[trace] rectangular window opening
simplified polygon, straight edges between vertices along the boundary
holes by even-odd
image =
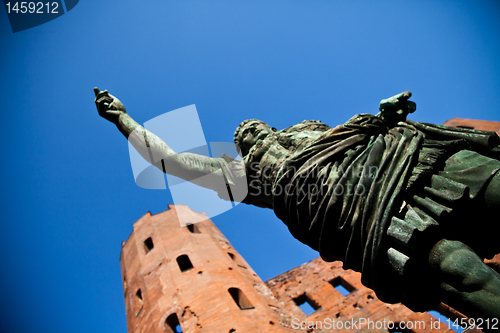
[[[353,292],[357,290],[343,279],[340,277],[338,277],[333,280],[329,282],[341,295],[346,296],[347,296]]]
[[[302,294],[302,295],[298,297],[293,299],[293,300],[298,307],[303,311],[306,316],[308,316],[315,312],[321,308],[319,304],[318,304],[307,296],[306,294]]]
[[[144,242],[144,245],[146,254],[154,248],[154,245],[151,237],[147,238]]]

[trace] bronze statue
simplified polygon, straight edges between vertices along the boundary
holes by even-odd
[[[271,209],[288,227],[294,237],[318,251],[325,261],[342,260],[345,267],[361,272],[363,284],[373,289],[381,300],[392,303],[401,302],[416,311],[425,311],[442,301],[472,318],[500,318],[500,274],[482,262],[500,252],[500,245],[493,229],[500,210],[500,138],[495,133],[414,122],[405,118],[417,108],[409,99],[412,93],[405,92],[381,101],[379,115],[361,114],[334,128],[317,121],[306,121],[279,131],[263,122],[253,119],[242,122],[235,132],[234,141],[241,151],[242,163],[236,163],[229,157],[214,158],[188,153],[177,154],[167,144],[133,120],[126,112],[122,103],[107,92],[95,89],[95,102],[100,115],[115,124],[145,159],[163,171],[217,191],[221,197],[231,200],[231,190],[238,179],[245,178],[249,193],[241,202]],[[219,182],[197,182],[199,178],[208,174]]]

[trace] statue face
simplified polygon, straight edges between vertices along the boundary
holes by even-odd
[[[258,140],[262,140],[266,138],[266,137],[273,132],[269,125],[265,123],[258,121],[252,121],[245,125],[241,130],[239,137],[239,141],[242,149],[247,150],[251,148]]]

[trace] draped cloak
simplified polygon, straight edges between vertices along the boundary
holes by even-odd
[[[438,164],[454,153],[462,149],[472,149],[498,160],[500,156],[500,140],[494,132],[487,132],[406,121],[389,128],[381,118],[367,113],[354,116],[344,124],[328,130],[306,146],[274,164],[270,180],[261,180],[263,184],[270,181],[272,206],[277,217],[285,223],[294,237],[319,252],[325,261],[342,260],[345,268],[361,272],[363,284],[375,290],[382,300],[396,302],[401,301],[401,293],[391,292],[390,280],[385,277],[392,270],[387,253],[386,234],[393,218],[399,216],[405,201],[405,193],[433,174]],[[489,168],[482,177],[484,184],[498,169]],[[249,189],[249,194],[243,202],[250,203],[256,202]]]
[[[354,117],[345,124],[331,130],[305,149],[298,155],[289,160],[280,168],[273,190],[274,212],[288,227],[294,237],[318,251],[324,260],[342,260],[346,269],[350,268],[362,273],[364,283],[369,287],[375,287],[374,279],[384,271],[379,268],[382,239],[392,215],[397,213],[402,203],[402,193],[418,156],[418,151],[424,135],[408,123],[388,130],[382,119],[370,115],[363,114]]]

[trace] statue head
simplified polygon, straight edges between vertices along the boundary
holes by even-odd
[[[275,128],[271,128],[268,124],[262,121],[255,119],[249,119],[244,121],[239,125],[234,134],[234,143],[240,147],[243,156],[247,155],[250,149],[257,141],[265,139],[269,135],[277,131]]]

